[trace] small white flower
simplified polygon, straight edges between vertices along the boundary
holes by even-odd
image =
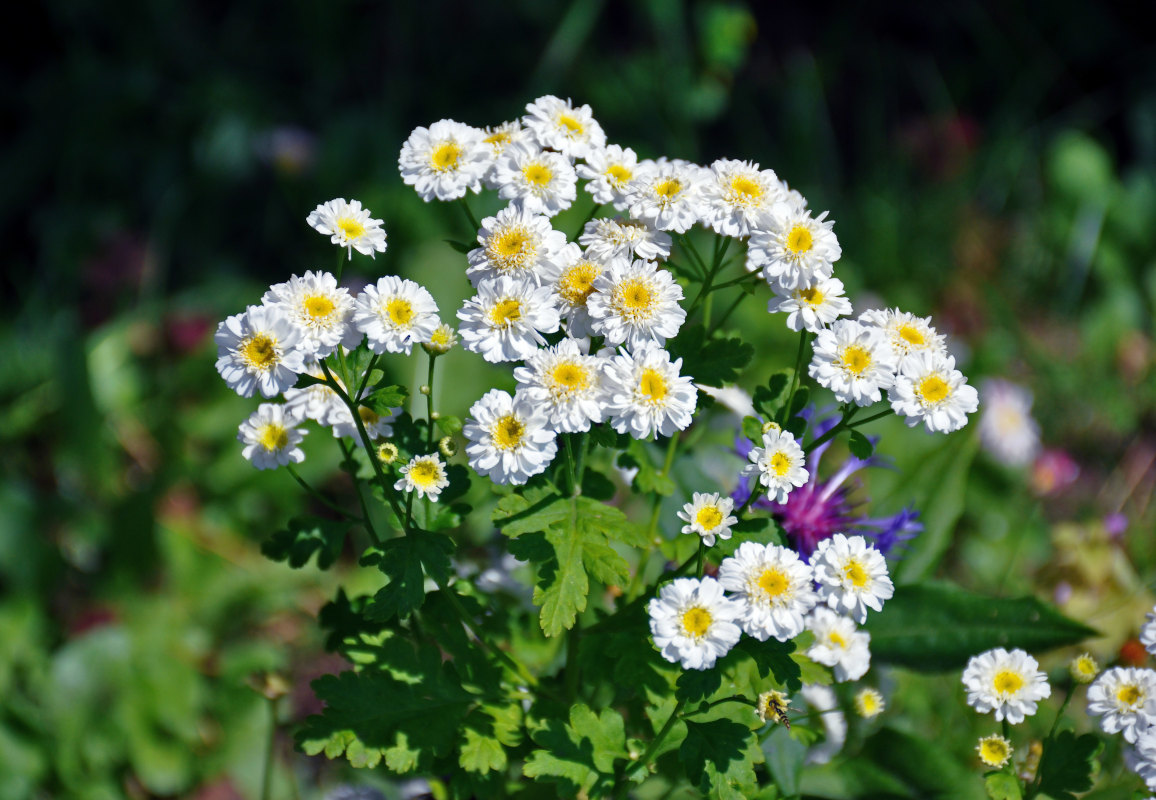
[[[841,248],[832,229],[834,221],[825,221],[826,211],[817,218],[812,218],[809,212],[792,209],[788,204],[777,204],[763,219],[762,228],[752,231],[749,242],[747,268],[752,271],[762,269],[765,278],[772,286],[776,282],[789,289],[802,284],[812,284],[818,278],[831,277],[834,262],[841,257]]]
[[[685,669],[709,669],[736,644],[741,636],[741,630],[734,621],[741,611],[739,605],[724,596],[722,588],[716,580],[708,577],[699,580],[688,578],[679,578],[662,587],[658,596],[649,602],[650,627],[654,641],[664,658],[673,663],[678,663]]]
[[[307,216],[307,223],[317,231],[331,236],[331,242],[336,245],[347,248],[350,260],[353,248],[365,255],[375,256],[375,252],[385,252],[387,246],[386,233],[382,227],[382,220],[371,218],[368,209],[364,209],[358,200],[346,201],[342,198],[336,198],[320,205]]]
[[[243,456],[260,471],[303,461],[306,455],[298,446],[308,432],[297,427],[301,420],[292,411],[279,404],[266,403],[260,405],[257,411],[240,424],[237,439],[244,443]]]
[[[1034,461],[1040,450],[1040,427],[1031,414],[1033,399],[1031,391],[1012,382],[996,379],[990,379],[982,382],[979,393],[983,401],[983,411],[978,422],[978,433],[982,447],[999,462],[1010,467],[1025,467]],[[1156,646],[1156,630],[1151,637]]]
[[[526,106],[527,115],[522,118],[522,123],[532,132],[542,147],[555,149],[571,159],[586,158],[591,151],[604,147],[606,142],[605,134],[598,122],[594,119],[589,105],[574,107],[569,99],[565,101],[551,95],[538,98]]]
[[[623,344],[632,349],[649,342],[661,345],[677,334],[686,318],[686,313],[679,303],[683,298],[682,289],[667,270],[661,270],[652,262],[637,260],[628,265],[623,262],[614,262],[593,282],[594,293],[586,300],[593,332],[605,337],[607,344]]]
[[[691,502],[684,505],[676,515],[687,524],[680,531],[685,534],[698,534],[706,546],[713,546],[717,538],[725,540],[732,538],[731,526],[737,522],[737,517],[731,516],[734,502],[730,497],[720,497],[719,493],[701,493],[695,492]]]
[[[1109,734],[1121,732],[1129,743],[1136,743],[1138,736],[1156,723],[1156,672],[1150,669],[1116,667],[1105,670],[1087,689],[1088,714],[1100,716],[1102,729]]]
[[[509,276],[538,285],[542,285],[544,273],[557,271],[556,263],[567,243],[565,234],[552,228],[548,217],[512,204],[493,216],[482,220],[477,239],[481,246],[470,251],[467,255],[469,266],[465,274],[476,288],[481,281],[504,276]]]
[[[505,392],[494,389],[489,391],[471,407],[463,432],[469,443],[466,447],[469,464],[477,473],[500,484],[524,484],[528,478],[545,470],[557,453],[556,434],[547,427],[545,417],[528,399],[511,396]]]
[[[292,387],[297,382],[297,374],[305,371],[305,354],[299,346],[301,338],[300,329],[291,322],[282,308],[271,306],[250,306],[245,312],[229,317],[218,326],[214,339],[218,347],[217,369],[229,387],[243,397],[251,397],[258,390],[265,397],[273,397]]]
[[[310,357],[319,359],[328,356],[339,345],[351,349],[359,343],[362,334],[352,323],[354,300],[345,288],[338,287],[336,279],[331,273],[307,271],[303,277],[292,276],[289,281],[271,286],[262,299],[263,305],[280,307],[294,324],[301,329],[301,349]]]
[[[578,241],[586,250],[586,257],[604,262],[620,259],[630,260],[635,257],[649,261],[666,260],[670,255],[672,240],[669,234],[658,230],[644,221],[618,218],[599,218],[588,221]]]
[[[763,434],[761,445],[752,448],[748,455],[751,463],[744,466],[741,474],[745,476],[755,475],[766,489],[768,498],[779,503],[784,503],[789,493],[795,488],[805,484],[809,476],[805,464],[805,456],[802,449],[790,432],[780,429],[772,429]]]
[[[543,280],[553,288],[555,302],[566,325],[566,331],[570,337],[579,338],[592,335],[591,322],[587,305],[588,299],[594,291],[594,281],[607,269],[604,263],[586,257],[578,245],[568,242],[553,263],[543,272]]]
[[[672,363],[668,352],[653,344],[649,344],[631,353],[625,350],[605,361],[604,372],[604,407],[612,427],[619,433],[628,433],[636,439],[648,438],[656,434],[671,436],[677,430],[684,430],[690,424],[697,400],[697,393],[692,378],[679,375],[683,359],[678,359]]]
[[[922,421],[929,432],[951,432],[966,426],[969,415],[978,409],[978,396],[974,387],[968,385],[962,373],[956,369],[954,357],[922,352],[909,357],[904,368],[898,373],[888,394],[892,409],[905,419],[907,426],[913,426]]]
[[[702,167],[680,160],[663,160],[640,162],[634,180],[627,186],[626,201],[631,217],[645,221],[660,230],[684,233],[700,220],[702,211],[702,200],[701,189],[703,182]]]
[[[971,657],[962,675],[962,682],[967,691],[967,703],[981,713],[994,712],[996,721],[1006,720],[1012,724],[1019,724],[1025,717],[1036,714],[1038,701],[1050,696],[1051,690],[1044,673],[1038,670],[1038,662],[1031,656],[1019,648],[1009,652],[1001,647]]]
[[[866,673],[870,665],[870,637],[868,633],[858,630],[854,621],[823,606],[815,607],[805,626],[815,634],[814,644],[807,650],[807,656],[817,663],[833,668],[835,680],[839,682],[858,680]]]
[[[819,331],[814,344],[814,356],[809,368],[809,375],[821,385],[831,390],[840,402],[866,406],[879,401],[883,390],[891,387],[895,379],[896,356],[877,328],[865,326],[853,320],[835,320],[829,329]]]
[[[820,744],[812,745],[805,756],[804,764],[826,764],[841,750],[845,743],[848,729],[846,719],[839,706],[834,690],[828,686],[813,684],[805,684],[800,694],[817,714],[824,731],[824,739]]]
[[[490,363],[521,360],[530,357],[541,346],[547,344],[542,334],[556,332],[560,325],[559,312],[553,301],[553,290],[550,286],[536,287],[531,283],[505,276],[482,282],[477,288],[478,294],[466,301],[457,314],[462,323],[458,329],[465,349],[481,354]]]
[[[897,369],[902,369],[911,358],[920,353],[946,356],[947,352],[944,336],[936,332],[930,321],[930,317],[920,318],[908,312],[902,312],[897,309],[873,310],[864,311],[858,319],[862,324],[879,328],[896,353],[898,360]]]
[[[317,362],[310,362],[302,372],[322,382],[308,385],[302,388],[293,388],[285,390],[284,395],[286,408],[298,417],[311,419],[324,426],[330,425],[337,415],[347,411],[344,403],[328,381]],[[335,374],[333,380],[344,390],[344,385]]]
[[[773,287],[775,297],[768,301],[767,311],[771,313],[787,312],[787,327],[795,331],[806,330],[816,334],[840,317],[852,313],[851,303],[844,295],[844,285],[839,279],[817,277],[813,282],[801,284],[792,289],[787,289],[776,283]]]
[[[1152,727],[1139,734],[1135,744],[1135,756],[1129,765],[1145,782],[1149,791],[1156,791],[1156,727]]]
[[[788,641],[802,632],[805,624],[805,616],[818,600],[812,588],[812,570],[793,550],[775,545],[765,545],[749,541],[741,544],[732,557],[722,560],[717,577],[724,588],[734,593],[743,606],[743,614],[739,621],[744,632],[763,642],[772,637],[780,641]]]
[[[578,176],[588,180],[585,188],[592,196],[594,202],[598,204],[612,203],[617,210],[625,210],[624,193],[629,182],[633,179],[637,164],[637,157],[633,150],[615,145],[609,145],[605,147],[593,150],[586,155],[586,163],[576,165]]]
[[[430,334],[429,338],[421,343],[424,349],[429,353],[436,355],[443,355],[447,353],[458,343],[458,339],[456,331],[448,324],[441,324]]]
[[[782,197],[782,186],[773,170],[760,170],[758,164],[730,159],[719,159],[713,163],[708,171],[704,171],[702,194],[703,221],[721,235],[738,238],[749,236],[761,220]]]
[[[598,358],[583,354],[574,339],[564,339],[555,346],[537,351],[527,358],[525,366],[514,368],[514,378],[519,384],[517,393],[528,400],[545,414],[550,427],[559,432],[572,433],[590,430],[591,422],[602,422],[603,410],[600,400],[601,365]]]
[[[416,491],[419,498],[428,496],[432,500],[436,502],[442,489],[448,486],[449,482],[444,464],[437,454],[414,456],[408,463],[400,468],[401,478],[395,482],[394,489],[400,491],[412,492]]]
[[[427,341],[439,325],[438,308],[430,293],[416,282],[394,276],[384,276],[374,285],[366,286],[356,300],[354,322],[358,330],[363,331],[367,336],[370,349],[376,353],[410,353],[414,344]]]
[[[492,151],[483,141],[483,131],[452,120],[444,119],[432,124],[429,128],[419,127],[414,130],[401,148],[398,163],[403,182],[414,187],[419,196],[426,202],[433,200],[448,201],[464,197],[467,191],[476,193],[481,190],[483,177],[491,165]]]
[[[880,612],[884,600],[890,599],[894,592],[884,557],[861,536],[848,537],[841,533],[836,533],[826,539],[821,540],[811,558],[811,564],[818,587],[820,602],[826,602],[831,608],[847,614],[861,624],[866,620],[868,608]]]
[[[573,166],[566,157],[556,152],[539,150],[525,143],[509,144],[494,164],[492,178],[502,199],[513,201],[531,213],[543,213],[549,218],[570,207],[576,197],[576,186],[577,176]]]
[[[538,146],[532,133],[523,127],[519,121],[504,122],[499,125],[486,127],[482,133],[482,142],[487,146],[489,153],[488,167],[483,180],[483,185],[487,188],[496,190],[500,187],[494,182],[494,172],[493,168],[501,154],[509,145],[517,143],[525,143],[531,146]]]
[[[866,686],[855,695],[854,702],[856,711],[863,719],[872,719],[880,714],[885,710],[886,706],[883,696],[880,692],[875,689]]]
[[[392,423],[402,411],[401,407],[389,409],[389,413],[382,415],[367,406],[358,405],[358,415],[370,441],[389,438],[393,435]],[[352,438],[362,442],[357,424],[347,406],[343,404],[331,416],[329,422],[335,438]]]

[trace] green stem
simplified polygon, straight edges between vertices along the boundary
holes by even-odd
[[[758,708],[758,702],[743,696],[736,695],[715,700],[699,707],[695,713],[701,713],[724,703],[734,702],[743,704]]]
[[[733,279],[729,281],[715,285],[713,291],[717,291],[744,283],[754,281],[762,280],[762,276],[757,272],[752,272],[738,278]]]
[[[270,716],[268,737],[267,737],[260,795],[261,800],[268,800],[271,796],[277,725],[277,699],[268,699]]]
[[[347,520],[357,520],[357,517],[349,514],[342,509],[309,484],[301,477],[292,464],[286,465],[289,472],[299,485],[311,496]]]
[[[704,557],[706,549],[705,542],[700,538],[697,554],[696,565],[697,578],[701,579],[703,575],[704,563]]]
[[[433,440],[433,433],[435,425],[434,414],[434,402],[433,398],[434,390],[434,377],[437,354],[428,353],[428,364],[427,381],[426,386],[428,390],[427,396],[427,419],[428,423],[427,430],[426,447],[427,453],[432,452]]]
[[[476,236],[481,226],[477,219],[470,208],[466,198],[462,197],[459,202]]]
[[[779,424],[785,427],[789,421],[791,416],[794,397],[800,382],[800,378],[806,347],[809,337],[809,332],[804,329],[801,333],[796,359],[795,367],[787,402],[782,409]]]
[[[356,476],[356,463],[353,457],[353,452],[343,439],[339,439],[339,445],[343,453],[344,459],[348,464],[351,478],[354,485],[355,493],[361,509],[365,526],[374,545],[380,547],[382,540],[374,528],[362,490],[360,482]],[[371,459],[376,460],[376,456],[371,453]]]
[[[337,255],[337,262],[335,270],[335,277],[337,284],[340,284],[343,272],[343,269],[347,260],[351,260],[351,248],[339,248]]]
[[[486,641],[476,627],[467,611],[462,605],[455,592],[449,589],[446,583],[437,581],[439,589],[446,597],[462,624],[472,633],[478,644],[492,656],[501,662],[532,689],[537,689],[539,685],[537,678],[523,665],[516,661],[504,651],[494,647]]]
[[[575,624],[568,632],[566,645],[567,649],[564,671],[564,681],[566,692],[566,696],[571,703],[575,702],[578,698],[579,682],[579,671],[578,658],[581,630],[579,625]]]
[[[741,521],[743,515],[763,492],[764,487],[760,481],[756,478],[750,494],[747,499],[740,508],[736,511],[736,517]]]
[[[662,496],[656,492],[652,498],[652,507],[647,529],[647,543],[654,543],[660,517]],[[679,440],[681,435],[681,431],[676,431],[669,441],[663,467],[660,475],[664,477],[668,475],[672,467]],[[640,560],[637,570],[627,590],[627,596],[633,596],[638,587],[639,582],[645,570],[646,562],[645,554]]]
[[[683,234],[677,237],[699,269],[702,276],[706,275],[708,271],[704,260],[698,252],[689,236]]]
[[[592,208],[581,224],[579,226],[572,238],[577,240],[584,230],[586,226],[595,216],[602,206],[602,204],[595,203]]]
[[[570,485],[571,495],[576,496],[580,494],[581,488],[578,480],[576,462],[569,433],[560,434],[564,444],[566,463],[566,467]]]
[[[371,373],[375,367],[380,356],[378,354],[374,354],[369,362],[369,363],[358,387],[355,399],[359,401],[363,398],[365,389]]]
[[[707,333],[705,339],[709,340],[717,330],[721,328],[732,314],[746,297],[746,293],[740,293],[723,314],[719,320],[714,323]]]
[[[670,716],[640,758],[633,764],[626,767],[621,776],[617,778],[616,783],[617,787],[613,797],[618,800],[626,796],[629,789],[629,783],[622,782],[629,779],[630,774],[640,768],[648,770],[650,761],[677,721],[686,703],[686,699],[680,699],[672,711]]]
[[[849,427],[848,423],[859,412],[859,407],[853,405],[844,409],[843,415],[839,422],[824,434],[802,448],[805,453],[809,452],[837,436],[841,431]]]

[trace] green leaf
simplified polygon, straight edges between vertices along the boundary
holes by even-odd
[[[984,781],[984,788],[990,800],[1022,800],[1022,792],[1019,780],[1013,775],[1003,772],[993,772],[987,774]]]
[[[887,601],[881,613],[871,615],[865,628],[870,634],[873,661],[930,671],[961,669],[971,656],[995,647],[1020,648],[1036,654],[1055,648],[1074,644],[1098,634],[1093,629],[1066,617],[1050,606],[1033,597],[1006,599],[986,597],[944,584],[897,586],[894,597]]]
[[[617,450],[624,450],[632,439],[628,434],[615,432],[607,423],[592,425],[589,434],[591,443],[596,446]]]
[[[757,784],[753,765],[762,758],[756,738],[746,726],[727,719],[718,719],[707,722],[686,721],[687,735],[678,753],[691,783],[709,796],[742,800],[754,791]]]
[[[399,681],[388,675],[368,672],[350,672],[318,678],[312,685],[318,697],[326,705],[322,714],[309,717],[296,737],[298,745],[310,756],[324,752],[331,759],[343,755],[354,767],[373,767],[383,761],[397,773],[431,769],[433,758],[447,755],[452,749],[467,711],[475,699],[459,687],[451,664],[441,664],[435,648],[431,648],[423,663],[426,671],[421,681],[412,684]]]
[[[737,649],[751,657],[762,677],[771,675],[777,684],[783,687],[790,693],[800,691],[802,684],[802,668],[795,659],[796,641],[780,642],[772,638],[765,641],[759,641],[751,637],[744,637],[740,642]]]
[[[693,377],[697,383],[713,386],[722,386],[736,381],[741,371],[750,361],[754,354],[754,347],[738,338],[719,338],[706,341],[705,332],[702,324],[684,328],[675,339],[666,343],[672,359],[683,358],[680,374]]]
[[[1074,800],[1074,794],[1088,791],[1093,786],[1094,760],[1103,745],[1099,737],[1089,733],[1078,737],[1070,731],[1064,730],[1045,741],[1039,771],[1040,791],[1059,800]]]
[[[785,796],[790,797],[800,795],[800,779],[807,747],[801,742],[790,735],[790,731],[782,725],[776,725],[762,742],[761,747],[767,767],[775,783]]]
[[[757,417],[747,416],[743,418],[741,427],[744,436],[756,444],[762,441],[762,422]]]
[[[586,793],[595,796],[607,796],[614,784],[615,761],[627,759],[624,720],[618,712],[608,708],[597,714],[580,702],[570,708],[569,725],[552,718],[539,730],[531,734],[534,742],[544,749],[533,750],[522,769],[526,777],[541,778],[564,785],[568,794]]]
[[[869,459],[874,451],[874,446],[867,436],[857,430],[852,430],[848,444],[851,454],[856,458],[863,460]]]
[[[454,436],[458,434],[462,431],[463,427],[462,421],[459,417],[451,415],[444,415],[438,417],[435,422],[436,426],[443,436]]]
[[[617,460],[617,465],[624,469],[638,469],[632,481],[632,486],[637,493],[646,494],[658,494],[662,496],[669,496],[675,492],[675,482],[667,475],[661,473],[660,468],[654,465],[651,461],[646,443],[640,440],[632,439],[626,452],[621,453]]]
[[[581,483],[582,495],[591,499],[603,501],[612,499],[616,493],[616,486],[607,476],[598,471],[587,468],[584,472]]]
[[[864,744],[863,755],[877,767],[891,774],[911,788],[914,796],[922,798],[934,797],[966,799],[982,797],[982,793],[971,769],[963,765],[948,751],[934,740],[925,736],[916,736],[890,728],[884,727],[869,738]]]
[[[474,245],[446,238],[443,241],[459,253],[467,254],[472,250],[476,249],[476,245]]]
[[[785,402],[785,396],[790,384],[793,370],[782,370],[772,374],[766,386],[756,387],[753,397],[753,404],[757,411],[766,419],[775,419],[778,410],[781,403]]]
[[[702,670],[688,669],[682,672],[677,681],[676,698],[693,703],[707,699],[721,687],[724,665],[718,664],[714,668]]]
[[[454,549],[453,541],[444,534],[415,530],[409,535],[387,541],[382,547],[376,564],[390,581],[377,592],[368,610],[369,616],[373,619],[384,621],[396,615],[406,615],[422,605],[425,599],[424,578],[426,573],[437,582],[443,584],[448,578],[451,566],[450,555]]]
[[[391,416],[395,408],[402,406],[408,394],[407,390],[400,386],[391,385],[377,388],[361,400],[361,405],[365,406],[381,416]]]
[[[464,741],[461,746],[459,761],[460,766],[467,771],[484,774],[492,770],[504,770],[507,765],[507,757],[504,749],[499,741],[495,738],[481,734],[476,730],[466,727]]]
[[[262,554],[275,561],[287,561],[292,568],[300,568],[307,564],[313,555],[317,554],[317,566],[321,569],[327,569],[335,562],[342,550],[348,531],[348,523],[327,520],[311,516],[291,518],[286,529],[276,532],[261,545]]]

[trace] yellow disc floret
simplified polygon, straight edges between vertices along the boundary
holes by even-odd
[[[526,165],[522,170],[523,176],[527,182],[539,187],[545,187],[550,183],[553,177],[551,170],[544,164],[539,162],[535,162]]]
[[[717,527],[723,520],[723,516],[717,506],[707,505],[700,509],[695,516],[695,523],[705,530],[710,531]]]
[[[1134,684],[1125,684],[1119,688],[1116,694],[1117,700],[1123,705],[1129,707],[1134,707],[1143,699],[1143,694],[1139,687]]]
[[[865,372],[870,366],[872,362],[871,355],[867,349],[859,345],[852,344],[845,347],[840,355],[840,360],[844,369],[853,374],[858,376]]]
[[[334,311],[335,305],[331,299],[323,295],[315,295],[305,298],[303,304],[304,311],[310,318],[317,319],[326,317]]]
[[[565,271],[558,285],[559,293],[564,300],[572,306],[580,306],[585,305],[587,299],[594,291],[593,282],[601,274],[602,268],[591,261],[579,261]]]
[[[521,301],[516,298],[507,298],[500,301],[494,305],[489,314],[491,322],[494,326],[503,329],[509,328],[511,324],[521,319],[522,313],[522,306]]]
[[[843,569],[845,578],[856,588],[863,588],[869,582],[869,575],[861,562],[856,559],[852,558],[844,565]]]
[[[661,403],[666,397],[668,390],[666,379],[660,372],[652,369],[645,369],[642,373],[639,385],[639,391],[645,401],[654,404]]]
[[[611,183],[619,187],[632,179],[634,173],[629,168],[621,164],[613,164],[604,173]]]
[[[362,223],[356,219],[351,217],[341,217],[335,220],[336,226],[348,241],[360,238],[366,234],[366,229]]]
[[[499,418],[493,427],[492,436],[495,446],[503,450],[512,450],[520,446],[523,440],[525,432],[525,425],[512,413]]]
[[[788,590],[790,586],[790,580],[785,571],[775,567],[771,567],[766,569],[761,573],[756,582],[758,587],[771,599],[777,598],[785,594]]]
[[[408,475],[410,479],[415,485],[425,489],[433,486],[441,479],[441,471],[437,463],[432,460],[418,460],[409,470]]]
[[[614,288],[612,299],[613,305],[622,316],[632,321],[644,320],[652,316],[657,299],[657,293],[649,281],[640,277],[625,280]]]
[[[682,618],[682,625],[686,635],[696,638],[703,636],[708,631],[712,621],[712,617],[710,613],[707,609],[700,607],[692,607],[683,613]]]
[[[1024,677],[1017,672],[1010,670],[1002,670],[993,677],[993,687],[998,694],[1005,695],[1011,695],[1019,691],[1024,685]]]
[[[922,331],[913,325],[909,324],[902,324],[896,330],[898,335],[908,346],[921,347],[926,344],[926,338]]]
[[[450,141],[441,143],[432,152],[430,156],[430,165],[435,171],[442,172],[457,168],[458,161],[462,153],[462,147],[455,142]]]
[[[822,304],[825,298],[823,292],[815,286],[811,288],[802,288],[797,291],[797,296],[800,301],[806,303],[812,307],[816,307]]]
[[[238,349],[241,355],[249,367],[260,370],[270,370],[279,362],[276,339],[264,334],[258,334],[243,341]]]
[[[389,319],[395,326],[402,327],[408,326],[412,321],[415,315],[412,304],[407,300],[403,298],[392,298],[385,305],[386,314]]]
[[[937,375],[930,375],[919,381],[915,386],[915,392],[923,403],[927,405],[932,405],[940,403],[946,399],[951,393],[949,384],[941,377]]]
[[[281,450],[287,446],[289,442],[288,430],[282,425],[275,423],[267,423],[260,428],[258,436],[258,442],[265,449],[269,451]]]
[[[783,451],[777,451],[770,457],[769,462],[770,468],[777,476],[782,477],[788,473],[792,466],[790,458]]]
[[[814,243],[813,236],[809,228],[802,225],[796,225],[789,232],[786,237],[785,246],[792,256],[798,257],[810,251],[813,247]]]
[[[760,201],[764,193],[763,189],[757,182],[746,176],[740,175],[732,178],[730,188],[730,198],[733,203],[743,205],[751,205]]]

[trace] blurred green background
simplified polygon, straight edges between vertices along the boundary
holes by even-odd
[[[219,320],[256,302],[267,285],[308,269],[332,269],[333,248],[303,224],[308,211],[331,197],[357,197],[385,222],[391,249],[376,261],[354,260],[351,282],[399,272],[431,286],[447,319],[466,292],[462,258],[441,240],[471,236],[457,209],[423,205],[397,176],[397,152],[412,128],[448,117],[480,127],[519,117],[526,103],[547,92],[589,104],[611,140],[649,157],[750,159],[771,168],[836,220],[849,296],[934,316],[973,382],[1002,375],[1031,388],[1044,444],[1069,456],[1080,472],[1070,483],[977,456],[974,433],[895,447],[900,471],[871,487],[879,495],[920,501],[935,545],[913,570],[994,594],[1036,593],[1106,631],[1097,655],[1111,662],[1152,604],[1156,410],[1153,313],[1156,308],[1156,42],[1138,4],[1015,2],[1003,3],[804,5],[670,0],[476,3],[47,0],[24,8],[30,19],[8,29],[0,203],[0,241],[4,241],[0,340],[0,797],[257,797],[271,704],[250,686],[268,671],[286,675],[294,689],[279,707],[274,796],[331,797],[344,780],[372,781],[293,754],[287,730],[315,707],[307,680],[341,665],[322,650],[314,616],[339,583],[358,585],[349,553],[335,575],[265,561],[258,544],[304,504],[286,475],[258,473],[241,459],[235,426],[254,408],[217,380],[211,334]],[[461,414],[493,377],[460,351],[446,358],[464,380],[441,400]],[[323,482],[336,462],[315,431],[306,473]],[[935,715],[921,683],[904,713],[912,726]],[[775,329],[759,358],[789,363],[793,346]],[[333,477],[325,489],[348,496],[349,486]]]

